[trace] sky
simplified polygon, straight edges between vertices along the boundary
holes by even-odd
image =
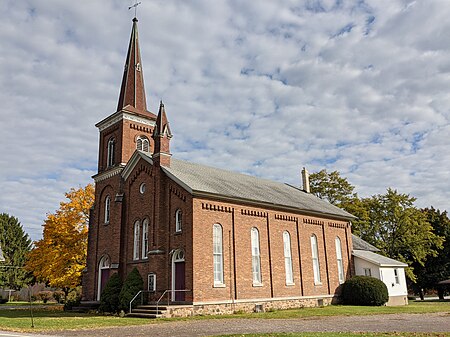
[[[300,171],[304,165],[311,172],[336,170],[352,184],[361,198],[384,193],[390,187],[417,198],[416,206],[450,210],[450,152],[448,148],[450,130],[450,0],[260,0],[256,1],[220,0],[141,0],[137,13],[148,110],[157,112],[160,99],[164,101],[172,132],[171,150],[174,157],[297,185],[301,184]],[[134,12],[128,9],[134,0],[70,1],[46,0],[1,0],[0,5],[0,206],[0,211],[16,216],[33,240],[41,239],[43,222],[47,214],[55,212],[67,191],[93,182],[98,156],[98,132],[94,124],[115,112]]]

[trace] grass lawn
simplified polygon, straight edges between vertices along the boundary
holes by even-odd
[[[328,332],[326,333],[283,333],[275,334],[271,333],[267,334],[247,334],[229,335],[215,336],[218,337],[345,337],[389,337],[393,336],[400,337],[445,337],[450,336],[450,333],[403,333],[396,332],[390,333],[360,333],[338,332]]]
[[[65,312],[58,306],[49,305],[45,308],[37,308],[33,309],[35,327],[31,328],[30,313],[27,306],[19,307],[12,309],[0,309],[0,330],[25,331],[50,331],[68,329],[83,329],[160,323],[167,321],[198,319],[226,318],[274,318],[283,319],[319,316],[368,315],[398,313],[422,313],[445,312],[450,313],[450,301],[442,302],[419,302],[410,302],[409,306],[389,307],[371,307],[343,306],[339,305],[326,307],[283,310],[261,313],[227,315],[215,316],[197,316],[190,318],[156,319],[155,320],[136,318],[122,318],[111,316],[104,316],[89,314]],[[318,334],[310,333],[308,334],[280,334],[256,335],[260,336],[319,336],[323,337],[338,336],[354,336],[347,333],[324,333]],[[403,334],[353,334],[355,336],[450,336],[450,334]],[[255,335],[240,335],[244,336],[257,336]]]

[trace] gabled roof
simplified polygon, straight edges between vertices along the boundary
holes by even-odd
[[[353,249],[360,250],[370,251],[375,252],[380,251],[379,249],[372,245],[367,242],[359,237],[353,234],[352,235]]]
[[[354,218],[351,214],[317,197],[298,188],[285,184],[252,176],[180,160],[172,158],[170,163],[170,167],[162,167],[165,173],[173,180],[182,186],[194,196],[202,196],[209,197],[214,196],[222,199],[237,200],[273,207],[283,208],[319,216],[329,216],[346,220],[350,220]]]
[[[352,254],[356,257],[360,258],[364,260],[372,263],[377,265],[381,267],[407,267],[408,265],[402,262],[389,258],[373,252],[371,251],[354,249]]]

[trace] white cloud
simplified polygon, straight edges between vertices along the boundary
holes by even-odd
[[[417,197],[417,205],[447,209],[450,192],[448,185],[450,154],[446,149],[450,133],[450,92],[449,24],[450,2],[437,0],[423,1],[390,0],[344,1],[327,0],[283,1],[169,1],[143,2],[138,9],[140,39],[149,110],[156,111],[160,99],[164,100],[174,136],[172,146],[173,156],[300,185],[299,171],[305,165],[312,171],[323,169],[338,170],[357,186],[358,193],[364,196],[383,192],[389,186]],[[34,240],[39,238],[45,214],[56,210],[66,190],[87,184],[96,170],[98,133],[93,124],[115,111],[133,14],[126,9],[133,1],[110,0],[101,2],[21,1],[8,0],[0,3],[0,38],[2,46],[0,57],[0,99],[2,103],[0,130],[0,187],[0,210],[17,216]]]

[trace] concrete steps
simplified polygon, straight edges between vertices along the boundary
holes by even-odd
[[[159,318],[164,317],[164,315],[167,310],[167,306],[158,306],[158,310],[156,306],[157,305],[140,305],[133,309],[131,313],[127,314],[127,317],[131,317],[150,318]]]

